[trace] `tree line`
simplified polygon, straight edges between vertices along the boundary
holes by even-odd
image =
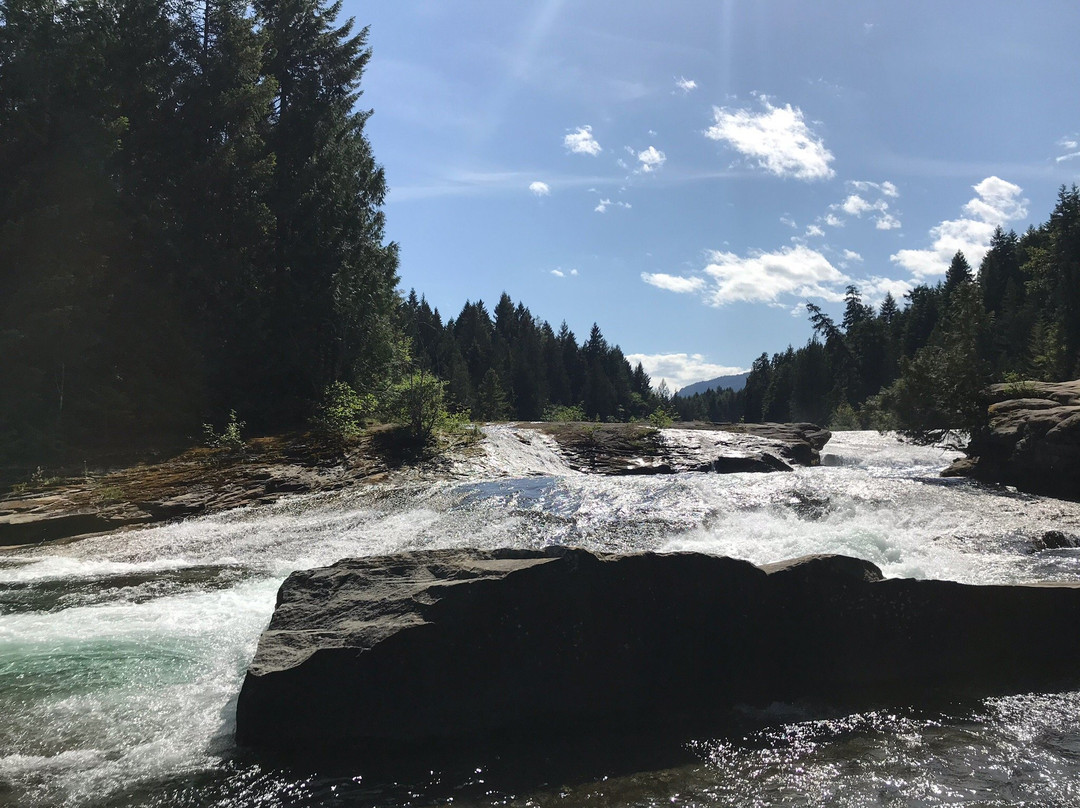
[[[0,11],[0,453],[13,458],[47,457],[69,448],[139,447],[193,435],[200,424],[237,409],[255,430],[272,430],[300,423],[327,385],[341,379],[361,390],[381,383],[394,354],[397,306],[397,248],[382,234],[385,179],[363,130],[370,113],[358,108],[360,79],[370,56],[365,31],[337,21],[341,2],[307,0],[3,0]]]
[[[844,427],[902,428],[915,436],[933,437],[940,429],[977,429],[986,413],[978,392],[991,382],[1031,379],[1053,381],[1080,376],[1080,190],[1062,186],[1049,220],[1020,234],[998,227],[976,273],[961,251],[955,254],[942,282],[918,285],[905,295],[903,307],[888,293],[878,308],[865,304],[857,286],[847,287],[843,316],[839,323],[813,304],[806,304],[813,332],[805,345],[772,355],[762,354],[754,362],[744,390],[709,391],[687,398],[675,397],[673,404],[680,418],[725,421],[810,421]]]
[[[609,344],[596,323],[581,343],[564,321],[556,332],[549,323],[535,318],[527,307],[503,293],[491,313],[482,301],[466,302],[459,314],[443,323],[441,315],[413,290],[401,306],[402,327],[411,344],[415,363],[444,381],[448,407],[468,413],[475,420],[536,420],[545,419],[623,421],[649,416],[667,403],[663,395],[652,390],[650,378],[639,361],[633,368],[617,345]]]

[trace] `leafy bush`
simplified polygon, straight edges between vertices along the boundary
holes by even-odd
[[[341,442],[357,437],[362,433],[365,421],[373,415],[377,405],[375,397],[369,394],[363,395],[359,394],[347,383],[339,381],[329,384],[324,391],[323,398],[313,418],[313,428],[325,438]]]
[[[1010,398],[1040,398],[1039,388],[1030,380],[1025,378],[1019,374],[1014,372],[1006,372],[1004,380],[1006,387],[1006,392]]]
[[[828,426],[830,430],[837,431],[846,431],[859,430],[863,428],[857,413],[853,407],[848,403],[844,402],[835,409],[829,419]]]
[[[221,433],[216,432],[212,424],[208,423],[203,423],[203,436],[204,444],[209,448],[222,450],[232,453],[242,452],[246,447],[246,443],[242,436],[242,431],[246,426],[245,422],[239,420],[235,410],[231,410],[227,421]]]
[[[673,423],[673,419],[669,413],[662,407],[658,407],[648,416],[648,420],[651,425],[659,429],[670,427]]]
[[[450,416],[445,407],[445,383],[429,373],[422,371],[414,371],[390,388],[382,405],[383,414],[387,421],[405,425],[415,440],[425,443],[430,440],[436,427]]]
[[[542,416],[542,421],[553,422],[580,422],[585,420],[585,415],[582,406],[578,405],[568,406],[550,405],[544,409]]]

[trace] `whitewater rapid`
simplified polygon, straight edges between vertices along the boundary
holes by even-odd
[[[1031,542],[1050,529],[1080,537],[1080,505],[937,476],[957,453],[941,448],[915,447],[876,433],[837,433],[822,453],[822,466],[772,474],[687,474],[647,477],[604,477],[574,472],[563,462],[550,438],[529,429],[488,426],[482,455],[458,463],[449,475],[367,486],[343,493],[286,497],[273,505],[0,555],[0,805],[249,805],[274,794],[292,793],[296,803],[337,804],[309,783],[236,760],[232,742],[234,701],[259,634],[272,613],[277,586],[289,572],[349,557],[423,548],[576,545],[603,551],[698,551],[767,563],[810,553],[837,552],[869,559],[887,574],[991,584],[1080,578],[1080,551],[1031,552]],[[763,736],[752,751],[718,742],[703,745],[701,769],[678,775],[695,800],[741,769],[774,767],[778,778],[814,749],[845,747],[826,729],[817,728],[807,746],[774,743]],[[894,735],[883,718],[864,717],[857,734],[866,744],[883,744]],[[1055,715],[1063,697],[1048,698],[1038,709]],[[988,741],[991,757],[1018,741]],[[772,749],[769,767],[760,760],[762,748]],[[926,744],[926,722],[913,732]],[[634,787],[654,795],[639,779]]]

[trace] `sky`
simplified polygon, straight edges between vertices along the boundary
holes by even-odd
[[[503,291],[557,328],[564,319],[581,341],[596,322],[607,340],[672,388],[748,368],[757,356],[804,344],[810,335],[806,301],[838,315],[846,286],[854,283],[869,303],[940,279],[957,248],[977,268],[996,225],[1019,232],[1048,220],[1060,186],[1080,182],[1080,4],[1074,0],[1000,1],[681,0],[675,4],[626,0],[344,0],[342,14],[368,27],[372,58],[363,80],[361,106],[375,111],[365,130],[388,178],[387,237],[399,243],[401,289],[414,289],[449,319],[470,299],[494,307]]]

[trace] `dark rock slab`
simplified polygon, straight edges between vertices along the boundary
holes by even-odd
[[[659,429],[640,423],[625,424],[557,423],[534,425],[554,437],[560,452],[570,467],[582,472],[615,475],[671,474],[690,471],[722,473],[792,471],[792,465],[816,466],[820,464],[820,451],[832,434],[813,424],[719,424],[692,422]]]
[[[742,561],[696,554],[595,555],[579,549],[551,548],[544,550],[446,550],[342,561],[328,568],[295,573],[280,587],[277,608],[249,669],[237,704],[237,740],[241,746],[284,759],[452,747],[549,737],[581,737],[599,733],[708,732],[725,723],[736,706],[792,702],[858,709],[1074,686],[1080,681],[1080,586],[971,586],[942,581],[888,580],[869,562],[838,556],[811,557],[761,568]]]
[[[992,385],[987,391],[989,426],[983,434],[975,435],[967,451],[969,457],[956,462],[943,473],[947,476],[969,476],[983,481],[1011,485],[1023,491],[1071,499],[1080,499],[1080,380],[1055,383],[1033,381]]]

